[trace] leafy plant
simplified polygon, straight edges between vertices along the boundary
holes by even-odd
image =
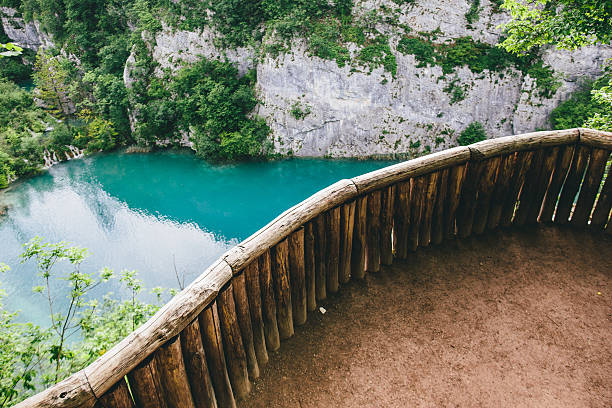
[[[460,134],[457,140],[460,146],[466,146],[486,139],[486,132],[483,125],[479,121],[474,121],[469,124]]]

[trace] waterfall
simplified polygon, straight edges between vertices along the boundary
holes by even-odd
[[[51,154],[46,148],[43,153],[44,167],[43,165],[44,170],[49,168],[55,164],[59,163],[59,159],[58,161],[55,151]]]
[[[45,149],[43,153],[43,160],[44,162],[43,169],[47,169],[56,164],[60,162],[55,151],[51,152],[49,150]],[[85,151],[75,146],[70,145],[66,145],[70,152],[64,150],[65,159],[70,160],[84,157]]]

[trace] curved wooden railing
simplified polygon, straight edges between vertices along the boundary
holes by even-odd
[[[465,237],[502,226],[531,224],[540,222],[588,226],[611,234],[612,176],[602,182],[612,147],[612,134],[586,129],[539,132],[488,140],[465,147],[458,147],[394,165],[331,185],[291,208],[225,254],[142,326],[89,366],[65,380],[17,405],[21,407],[166,407],[235,406],[235,398],[245,397],[251,389],[251,380],[259,376],[259,368],[268,361],[268,351],[278,350],[281,341],[294,335],[294,325],[303,324],[318,302],[352,279],[360,279],[397,259],[404,259],[417,248],[458,236]]]

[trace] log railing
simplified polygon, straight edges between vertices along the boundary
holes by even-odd
[[[294,326],[305,323],[309,312],[315,310],[317,304],[352,279],[361,279],[398,259],[406,259],[416,248],[505,226],[552,222],[590,228],[611,233],[612,177],[603,178],[612,148],[612,134],[588,129],[571,129],[561,131],[539,132],[488,140],[465,147],[458,147],[394,165],[331,185],[291,208],[225,254],[142,326],[89,366],[54,386],[20,403],[16,407],[232,407],[250,392],[252,380],[259,376],[260,369],[268,360],[268,352],[279,349],[281,341],[294,335]]]

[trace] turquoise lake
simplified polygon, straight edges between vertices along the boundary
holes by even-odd
[[[144,154],[128,154],[118,153],[98,155],[57,165],[44,174],[25,181],[0,193],[0,204],[9,205],[8,214],[0,218],[0,260],[11,267],[10,271],[0,276],[1,287],[8,294],[4,301],[9,310],[20,310],[20,319],[44,323],[48,314],[48,307],[42,295],[32,293],[31,288],[39,283],[34,262],[19,263],[22,244],[39,235],[47,242],[65,241],[89,249],[91,255],[81,267],[82,271],[96,271],[107,265],[117,272],[123,269],[137,270],[146,287],[178,287],[175,269],[187,285],[225,251],[263,226],[286,209],[332,183],[392,164],[388,161],[373,161],[302,159],[220,165],[211,165],[186,152],[159,152]],[[56,279],[53,283],[59,303],[66,293],[65,283]],[[96,290],[93,295],[119,290],[115,283]],[[58,264],[58,272],[67,266]]]

